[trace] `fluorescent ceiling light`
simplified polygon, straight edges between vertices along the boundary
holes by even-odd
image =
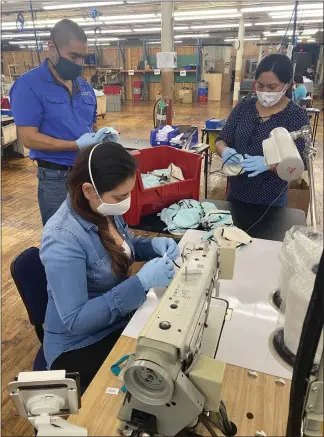
[[[208,34],[185,34],[183,35],[175,35],[174,37],[175,39],[188,38],[194,38],[192,39],[199,38],[207,38],[211,36]]]
[[[213,29],[235,27],[239,27],[239,24],[232,24],[228,23],[230,24],[223,24],[199,25],[190,26],[191,29]]]
[[[161,23],[161,18],[146,18],[148,19],[143,18],[139,19],[134,18],[132,19],[125,19],[127,20],[121,19],[115,22],[111,22],[108,20],[103,22],[105,26],[106,25],[113,25],[132,24],[139,24],[144,23],[146,24]],[[96,24],[96,22],[93,23]]]
[[[125,29],[110,29],[108,30],[102,29],[101,32],[98,32],[97,35],[98,36],[105,34],[123,33],[128,33],[132,32],[132,29],[128,28],[123,28]],[[95,30],[86,30],[85,32],[87,35],[90,34],[95,34]]]
[[[286,35],[290,36],[293,35],[293,31],[291,30],[287,31],[283,30],[282,31],[270,32],[269,31],[263,32],[263,35],[271,36]],[[303,31],[301,36],[308,35],[312,35],[318,32],[319,29],[308,29]],[[298,31],[297,30],[296,35],[297,37],[300,36]]]
[[[289,19],[285,21],[273,21],[261,22],[253,23],[258,26],[277,25],[286,25],[290,23]],[[302,19],[304,20],[299,20],[297,21],[297,25],[305,24],[318,23],[322,23],[323,21],[323,19],[310,19],[312,20]]]
[[[157,18],[161,19],[161,14],[151,13],[149,14],[141,14],[121,15],[113,15],[109,16],[109,15],[100,17],[100,21],[104,21],[109,23],[112,21],[116,21],[120,22],[129,19],[138,19]],[[92,22],[94,21],[93,19]]]
[[[175,25],[174,30],[188,30],[189,28],[189,26],[176,26]]]
[[[161,41],[149,41],[145,43],[150,44],[154,44],[158,45],[161,44]]]
[[[34,41],[33,43],[25,44],[20,46],[20,48],[25,48],[26,46],[31,47],[36,47],[36,45]],[[43,43],[43,47],[47,47],[47,43]]]
[[[238,28],[239,26],[239,24],[234,24],[228,23],[226,24],[214,24],[210,25],[206,24],[204,25],[200,25],[190,26],[191,29],[197,29],[195,30],[202,29],[207,29],[205,30],[211,29],[234,28]],[[246,22],[245,27],[251,27],[252,25],[252,23],[247,23]]]
[[[18,33],[16,34],[2,34],[1,37],[3,39],[17,39],[34,37],[34,33]],[[37,32],[37,36],[39,37],[44,36],[50,36],[50,33],[48,32]]]
[[[244,38],[244,41],[258,41],[262,38],[259,37],[248,37]],[[224,39],[224,41],[229,42],[233,42],[238,38],[233,37],[229,37],[229,38]],[[261,39],[263,40],[267,40],[267,38],[263,38]]]
[[[101,2],[81,3],[77,3],[62,5],[48,5],[43,6],[43,10],[60,10],[65,9],[84,8],[88,8],[102,6],[107,6],[120,5],[124,3],[123,1],[113,1],[111,2]]]
[[[179,43],[177,44],[182,43],[183,43],[183,41],[179,40],[173,42],[176,44]]]
[[[288,5],[284,6],[274,6],[256,7],[252,7],[240,8],[241,12],[245,13],[254,12],[261,12],[282,11],[291,11],[293,10],[295,6],[293,5]],[[320,8],[319,3],[315,3],[311,4],[299,4],[298,9],[299,11],[303,10],[316,9]]]
[[[307,17],[315,17],[322,16],[323,14],[323,9],[319,9],[315,11],[303,12],[301,14],[297,14],[297,19],[299,16],[299,19],[304,19]],[[284,18],[291,18],[292,14],[293,13],[269,13],[269,15],[271,18],[275,18],[279,19]]]
[[[107,42],[108,43],[98,43],[97,46],[100,46],[98,47],[103,46],[110,46],[111,44]],[[89,43],[89,47],[95,46],[95,44],[91,43],[90,45]]]
[[[241,14],[234,14],[236,13],[232,14],[216,16],[212,14],[205,15],[201,16],[188,16],[174,17],[175,22],[176,21],[188,21],[215,20],[230,19],[239,18],[243,15]]]
[[[133,31],[138,33],[139,32],[144,32],[142,33],[151,32],[160,32],[161,30],[160,26],[155,28],[139,28],[141,29],[137,28],[133,29]]]
[[[97,42],[108,41],[117,41],[120,39],[118,38],[97,38]],[[96,42],[96,39],[94,38],[90,38],[89,37],[88,42]]]
[[[31,40],[23,41],[19,40],[21,41],[8,41],[9,44],[16,45],[24,45],[35,44],[35,40]]]
[[[174,17],[188,17],[193,16],[195,17],[203,15],[222,15],[226,14],[239,13],[238,9],[232,8],[228,9],[218,9],[220,10],[215,9],[199,10],[180,12],[174,12]]]

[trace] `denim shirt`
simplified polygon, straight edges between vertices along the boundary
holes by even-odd
[[[129,313],[137,309],[146,299],[146,293],[136,275],[124,280],[115,277],[112,271],[110,256],[100,241],[97,226],[83,219],[72,209],[69,196],[54,216],[49,220],[44,228],[40,253],[41,260],[45,268],[48,285],[48,301],[45,319],[44,336],[44,352],[49,370],[56,357],[65,352],[88,346],[99,341],[113,331],[125,327],[129,319]],[[114,216],[115,222],[118,231],[131,249],[134,261],[143,261],[155,258],[157,255],[154,251],[150,239],[138,238],[132,236],[121,216]]]

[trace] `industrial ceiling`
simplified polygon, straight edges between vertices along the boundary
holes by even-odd
[[[1,1],[2,13],[2,48],[12,50],[35,45],[34,31],[30,3],[33,9],[38,40],[46,44],[50,30],[57,21],[63,18],[70,18],[79,23],[87,33],[89,44],[114,45],[118,41],[146,41],[154,44],[159,42],[161,22],[160,16],[161,2],[145,0],[76,1],[21,1],[8,0]],[[190,44],[196,42],[197,38],[202,38],[204,42],[229,40],[237,35],[240,16],[244,14],[246,39],[258,40],[262,37],[270,42],[280,40],[284,35],[291,36],[294,1],[198,1],[174,1],[174,19],[175,39],[176,43]],[[323,0],[305,0],[299,2],[297,28],[300,40],[323,43]]]

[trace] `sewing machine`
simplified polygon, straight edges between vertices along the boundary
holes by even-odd
[[[198,127],[191,126],[187,131],[186,131],[177,137],[173,138],[171,141],[171,145],[176,145],[180,147],[184,150],[190,150],[197,146],[198,142]]]
[[[208,319],[212,296],[218,296],[217,279],[232,279],[235,255],[235,244],[226,241],[220,249],[214,242],[207,242],[197,246],[187,244],[182,251],[182,264],[159,304],[147,322],[138,339],[135,355],[129,359],[122,371],[121,376],[127,390],[123,404],[117,417],[123,422],[119,432],[127,436],[143,432],[151,435],[160,434],[171,437],[187,427],[195,426],[199,415],[205,410],[217,412],[220,405],[221,386],[225,368],[225,364],[214,359],[215,349],[209,357],[203,354],[205,348],[204,335],[208,330]],[[226,315],[226,308],[219,318],[222,325]]]

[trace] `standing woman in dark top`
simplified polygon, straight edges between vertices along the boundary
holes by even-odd
[[[255,87],[257,96],[248,97],[239,102],[232,111],[216,142],[216,150],[226,164],[241,164],[245,171],[242,175],[229,177],[229,187],[227,200],[236,200],[247,203],[267,205],[283,206],[287,205],[288,187],[287,182],[280,179],[277,175],[275,166],[267,167],[263,154],[262,142],[269,137],[272,130],[278,127],[284,127],[290,132],[298,130],[309,123],[306,111],[291,101],[286,95],[291,95],[291,88],[293,76],[292,64],[287,56],[279,54],[272,54],[263,59],[258,66],[255,78]],[[305,146],[304,140],[298,139],[296,143],[299,152],[305,163],[303,151]]]

